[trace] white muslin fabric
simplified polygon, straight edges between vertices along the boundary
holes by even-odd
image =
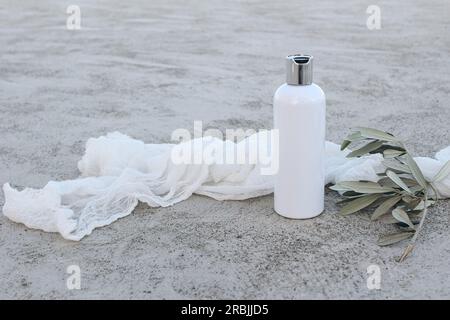
[[[81,176],[75,180],[51,181],[41,189],[26,188],[20,191],[14,188],[7,182],[3,187],[5,202],[2,213],[13,221],[25,224],[28,227],[43,230],[47,232],[58,232],[66,239],[77,241],[88,235],[96,228],[107,225],[122,217],[129,215],[140,201],[154,207],[166,207],[186,199],[194,193],[211,197],[218,200],[241,200],[273,193],[274,176],[261,174],[262,167],[270,165],[271,159],[270,142],[267,151],[269,161],[263,163],[259,158],[255,163],[235,164],[226,164],[216,161],[217,153],[213,153],[211,161],[202,161],[196,164],[175,163],[172,156],[181,150],[188,144],[226,151],[230,149],[242,147],[248,151],[263,133],[259,132],[237,143],[226,141],[211,137],[205,137],[179,144],[147,144],[118,132],[114,132],[98,138],[92,138],[87,141],[85,153],[78,165]],[[349,151],[340,151],[339,145],[326,141],[325,184],[343,181],[365,180],[374,181],[378,180],[377,173],[383,171],[382,158],[379,154],[358,158],[345,158]],[[436,154],[435,159],[419,157],[414,158],[429,181],[450,158],[450,145]],[[450,176],[435,185],[442,198],[450,197]],[[273,134],[269,130],[265,134]]]

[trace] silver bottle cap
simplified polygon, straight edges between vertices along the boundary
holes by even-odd
[[[312,85],[313,60],[313,56],[307,55],[297,54],[299,55],[290,55],[286,57],[287,75],[286,82],[290,85]]]

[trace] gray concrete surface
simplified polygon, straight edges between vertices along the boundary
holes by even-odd
[[[270,128],[272,121],[271,97],[274,91],[284,79],[284,55],[304,51],[316,56],[315,80],[324,90],[328,97],[327,138],[337,142],[355,125],[369,125],[388,130],[404,138],[415,154],[430,156],[450,143],[450,59],[449,3],[443,0],[387,1],[220,1],[143,1],[62,1],[2,0],[0,4],[0,184],[9,181],[16,185],[41,187],[49,180],[77,177],[76,162],[81,157],[86,139],[117,130],[148,142],[167,142],[175,128],[192,128],[193,120],[203,120],[208,127]],[[274,214],[272,196],[237,202],[218,202],[199,195],[170,208],[154,209],[142,205],[131,215],[109,226],[99,229],[80,243],[66,241],[58,235],[29,229],[0,216],[0,298],[39,299],[66,298],[287,298],[361,298],[365,299],[402,298],[450,298],[449,202],[443,202],[432,210],[414,255],[400,266],[393,259],[401,252],[403,244],[381,249],[375,243],[378,233],[390,231],[388,227],[369,223],[363,214],[346,218],[337,216],[336,194],[326,192],[326,212],[315,220],[291,221]],[[81,6],[81,31],[66,31],[66,8],[70,3]],[[66,267],[73,264],[79,265],[82,273],[82,290],[66,289]],[[366,9],[372,3],[381,7],[382,29],[371,31],[366,28]],[[378,263],[382,272],[381,290],[370,291],[366,285],[366,267]]]

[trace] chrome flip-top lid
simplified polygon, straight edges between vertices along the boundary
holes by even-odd
[[[286,57],[287,75],[286,82],[290,85],[312,85],[313,60],[313,56],[307,55],[298,54],[296,55],[290,55]]]

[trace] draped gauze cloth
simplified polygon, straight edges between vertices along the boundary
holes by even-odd
[[[77,241],[88,235],[96,228],[107,225],[122,217],[129,215],[140,201],[152,207],[169,206],[188,198],[193,194],[204,195],[219,200],[241,200],[266,195],[273,192],[274,176],[261,174],[262,163],[230,164],[213,163],[214,161],[195,164],[174,163],[172,156],[175,149],[187,144],[210,146],[225,150],[239,146],[249,146],[256,141],[262,133],[257,133],[237,143],[226,141],[211,137],[204,137],[178,144],[148,144],[116,132],[97,138],[92,138],[87,141],[85,154],[77,165],[82,175],[75,180],[51,181],[41,189],[26,188],[20,191],[13,188],[7,182],[3,187],[5,198],[3,214],[11,220],[24,224],[28,227],[43,230],[47,232],[58,232],[66,239]],[[349,151],[340,151],[339,145],[326,141],[325,184],[346,181],[364,180],[377,181],[377,173],[384,170],[381,155],[372,155],[359,158],[345,158]],[[450,158],[450,146],[436,153],[435,159],[420,157],[415,158],[426,179],[430,180]],[[450,176],[435,185],[441,198],[450,197]],[[271,150],[268,145],[269,159]]]

